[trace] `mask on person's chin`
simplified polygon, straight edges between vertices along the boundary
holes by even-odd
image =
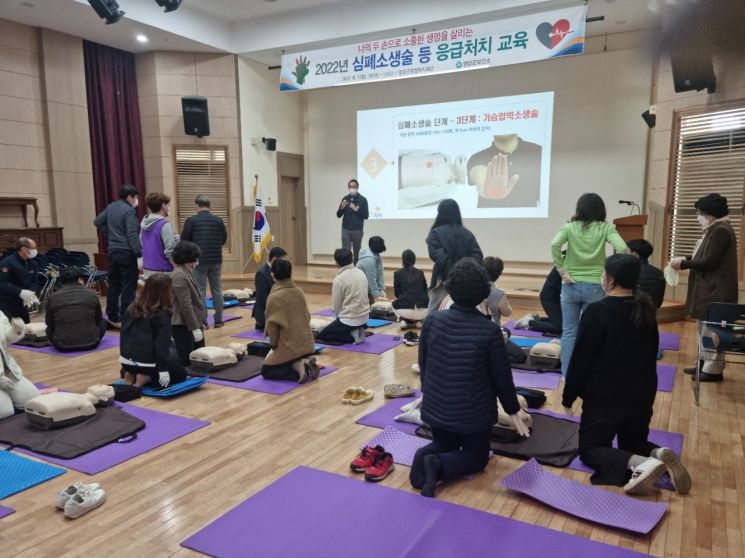
[[[38,254],[38,250],[36,249],[31,249],[29,253],[29,258],[32,259],[36,258]]]
[[[706,228],[709,224],[709,220],[703,215],[698,215],[697,218],[702,228]]]

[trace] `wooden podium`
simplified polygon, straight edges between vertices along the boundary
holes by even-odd
[[[631,240],[644,238],[644,227],[647,223],[648,219],[647,215],[644,214],[640,215],[634,215],[626,217],[617,218],[613,222],[619,234],[625,242],[629,242]]]

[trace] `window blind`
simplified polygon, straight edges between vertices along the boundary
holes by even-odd
[[[223,219],[229,232],[228,236],[230,239],[229,194],[229,176],[227,146],[174,146],[176,169],[176,193],[178,230],[181,231],[187,218],[195,213],[194,201],[197,195],[205,193],[211,200],[211,212]]]
[[[671,217],[669,224],[669,237],[668,257],[690,256],[702,232],[693,204],[700,198],[710,193],[719,193],[727,198],[731,222],[740,244],[741,240],[741,221],[745,180],[745,107],[741,107],[680,117],[679,127],[671,186],[672,190]]]

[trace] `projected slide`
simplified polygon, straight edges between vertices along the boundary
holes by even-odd
[[[368,198],[371,219],[395,219],[434,218],[438,202],[447,198],[458,200],[464,218],[542,218],[548,216],[548,205],[553,104],[553,91],[523,95],[363,111],[357,113],[358,176],[361,193]]]

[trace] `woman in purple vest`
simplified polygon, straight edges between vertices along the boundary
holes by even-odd
[[[171,255],[176,242],[172,226],[168,220],[170,197],[161,192],[152,192],[146,195],[145,201],[149,212],[142,221],[140,237],[142,248],[142,263],[141,267],[144,271],[144,278],[158,272],[169,272],[173,270],[173,265],[171,261]]]

